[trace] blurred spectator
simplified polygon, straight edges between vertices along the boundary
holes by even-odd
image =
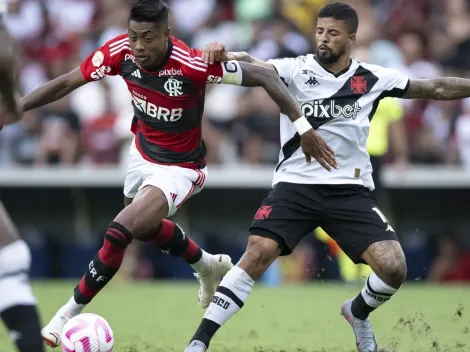
[[[118,145],[119,141],[117,136],[114,132],[114,126],[116,123],[117,115],[113,110],[109,89],[107,89],[105,97],[106,107],[104,113],[89,121],[85,122],[82,133],[84,145],[84,150],[93,165],[101,165],[118,164]]]
[[[358,11],[360,23],[357,39],[357,50],[367,51],[368,61],[400,70],[413,78],[433,78],[451,74],[469,77],[470,29],[468,1],[393,0],[346,0]],[[104,82],[89,84],[74,92],[63,102],[39,112],[34,129],[20,125],[3,132],[0,142],[7,147],[1,150],[1,162],[17,163],[17,145],[24,151],[37,142],[40,147],[35,159],[21,157],[21,163],[47,165],[53,162],[99,165],[103,162],[125,164],[126,149],[132,139],[130,126],[133,114],[131,100],[126,84],[120,77],[108,77]],[[96,48],[119,34],[126,33],[130,0],[9,0],[9,15],[4,19],[7,27],[18,41],[21,53],[18,61],[21,94],[26,94],[53,78],[76,67]],[[319,9],[329,1],[325,0],[168,0],[172,33],[200,50],[209,41],[223,41],[229,50],[243,50],[263,60],[279,57],[294,57],[315,51],[315,25]],[[203,132],[208,148],[208,163],[276,163],[278,150],[277,131],[278,117],[273,103],[262,91],[223,86],[208,87]],[[413,163],[456,163],[459,159],[465,166],[469,164],[466,125],[468,109],[460,113],[460,102],[441,103],[403,100],[403,119],[411,155],[409,161]],[[81,124],[84,146],[79,148],[79,133]]]
[[[38,143],[38,149],[37,164],[42,166],[47,165],[70,165],[76,163],[78,155],[79,140],[80,122],[78,116],[74,111],[70,110],[67,97],[49,105],[47,110],[45,111],[42,123],[41,132]]]
[[[439,240],[437,248],[437,256],[431,267],[428,279],[431,281],[440,282],[461,282],[470,280],[470,250],[463,248],[462,247],[457,239],[451,235],[444,235]]]
[[[465,99],[463,103],[463,110],[461,115],[457,118],[455,131],[456,137],[457,148],[460,152],[460,159],[464,168],[470,171],[470,99]]]

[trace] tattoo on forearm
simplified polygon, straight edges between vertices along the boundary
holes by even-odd
[[[446,78],[427,80],[412,80],[410,83],[410,87],[403,97],[411,99],[422,99],[445,100],[456,100],[470,97],[470,80],[456,77],[446,77]]]

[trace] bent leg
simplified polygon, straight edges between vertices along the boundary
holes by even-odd
[[[40,324],[39,317],[36,306],[36,301],[31,289],[28,278],[31,262],[31,257],[29,249],[26,243],[18,238],[16,229],[7,214],[1,202],[0,203],[0,315],[8,330],[12,336],[19,352],[39,352],[44,351],[43,343],[40,332]]]
[[[271,239],[262,237],[255,235],[250,235],[247,248],[239,263],[230,270],[223,278],[199,327],[191,341],[187,351],[200,351],[194,348],[201,347],[201,351],[205,351],[203,348],[209,347],[210,341],[220,327],[243,307],[254,285],[255,280],[261,276],[281,253],[278,243]]]

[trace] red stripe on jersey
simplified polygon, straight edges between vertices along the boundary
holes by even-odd
[[[164,132],[160,130],[157,130],[147,125],[141,120],[138,124],[141,132],[150,143],[155,144],[162,148],[176,152],[188,152],[198,148],[200,141],[200,128],[198,127],[182,132]]]
[[[162,165],[168,165],[181,167],[196,170],[200,169],[200,167],[205,167],[206,163],[206,159],[205,158],[199,163],[190,162],[176,163],[164,163],[156,161],[149,157],[145,152],[142,147],[136,134],[135,142],[137,149],[141,155],[145,160],[155,164]]]

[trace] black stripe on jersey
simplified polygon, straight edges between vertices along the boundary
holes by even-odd
[[[277,74],[281,79],[282,81],[286,86],[287,88],[288,86],[288,85],[283,77],[279,75],[279,73],[275,65],[273,65],[273,67]]]
[[[139,130],[137,138],[139,139],[139,143],[141,147],[147,156],[159,163],[170,164],[184,163],[188,163],[192,162],[196,164],[200,168],[206,167],[204,161],[206,153],[206,147],[202,139],[198,147],[188,152],[180,152],[169,150],[165,148],[159,146],[147,140]]]
[[[204,104],[204,100],[202,95],[201,100],[197,105],[187,109],[181,106],[182,112],[182,116],[177,121],[171,122],[170,120],[172,112],[167,109],[165,117],[159,116],[157,109],[164,109],[164,107],[153,107],[151,115],[147,109],[149,109],[148,105],[139,104],[137,107],[135,101],[132,103],[134,108],[134,116],[140,121],[144,122],[149,127],[156,130],[164,132],[184,132],[200,126],[202,120]]]
[[[380,79],[370,71],[360,65],[352,76],[348,78],[342,87],[334,94],[329,98],[323,100],[321,105],[330,105],[333,100],[336,102],[334,103],[342,108],[347,105],[353,105],[364,95],[369,93],[378,81]],[[294,154],[300,147],[301,143],[299,134],[297,132],[290,140],[286,142],[282,148],[284,159],[276,166],[276,172],[279,170],[280,166]],[[367,81],[366,91],[363,93],[357,93],[351,90],[351,82],[353,77],[362,77]],[[307,119],[315,130],[324,124],[333,120],[335,118],[321,118],[311,117]]]
[[[133,84],[149,90],[151,91],[160,93],[164,95],[169,99],[182,100],[186,100],[188,95],[195,94],[198,90],[193,84],[192,80],[186,76],[163,76],[159,77],[158,74],[150,74],[143,71],[135,64],[130,60],[121,62],[121,71],[120,75],[127,81]],[[174,95],[170,95],[170,91],[167,89],[173,89]],[[168,83],[170,79],[177,81],[174,83]]]
[[[383,98],[390,97],[401,98],[406,93],[409,88],[410,84],[410,80],[408,80],[406,87],[403,89],[398,88],[394,88],[391,90],[387,90],[382,92],[379,96],[373,103],[373,105],[368,117],[369,121],[371,121],[375,115],[377,109],[380,102]]]

